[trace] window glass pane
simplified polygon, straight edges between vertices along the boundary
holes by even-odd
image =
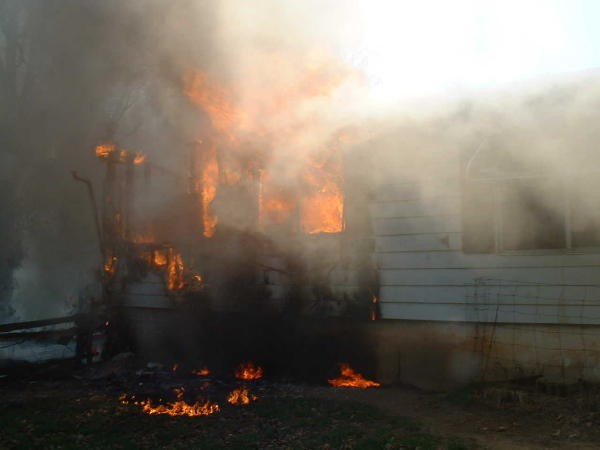
[[[507,183],[502,189],[500,210],[501,218],[501,245],[504,250],[525,250],[565,248],[565,208],[564,193],[559,184],[537,178],[528,181],[514,180]]]
[[[494,222],[494,214],[493,185],[488,182],[469,181],[464,183],[463,188],[463,251],[466,253],[488,253],[495,251]]]
[[[588,176],[579,176],[574,182],[571,192],[571,216],[572,246],[577,247],[600,246],[600,177]]]

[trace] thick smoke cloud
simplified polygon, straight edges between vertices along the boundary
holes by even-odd
[[[188,55],[166,52],[167,48],[190,48],[189,36],[180,31],[191,30],[198,47],[206,51],[211,33],[210,8],[191,23],[182,23],[191,7],[190,2],[134,1],[39,1],[3,0],[0,4],[0,153],[1,211],[0,311],[5,317],[13,312],[18,318],[37,318],[63,313],[73,306],[81,289],[96,280],[101,262],[89,203],[84,186],[74,181],[69,171],[76,170],[81,176],[90,177],[100,193],[99,163],[93,157],[93,147],[99,142],[114,140],[125,147],[144,149],[159,155],[169,154],[182,126],[162,108],[173,101],[173,67]],[[196,62],[203,57],[202,51],[194,52]]]

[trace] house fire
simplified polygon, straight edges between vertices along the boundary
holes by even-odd
[[[343,75],[326,66],[310,68],[300,92],[281,92],[279,100],[257,106],[264,112],[262,122],[234,103],[231,93],[204,72],[190,72],[183,78],[184,94],[210,125],[205,133],[186,145],[187,163],[178,170],[160,165],[140,151],[126,150],[111,142],[98,144],[94,154],[105,167],[101,206],[101,244],[103,256],[103,298],[111,333],[110,344],[156,357],[172,353],[167,344],[198,347],[201,339],[181,336],[182,330],[206,325],[207,315],[222,314],[236,336],[247,313],[252,320],[280,321],[282,316],[332,318],[345,316],[364,322],[377,317],[375,272],[370,259],[370,223],[366,208],[368,177],[358,176],[355,161],[348,165],[348,158],[365,158],[351,153],[352,145],[359,140],[359,129],[343,127],[335,131],[323,142],[316,140],[313,149],[302,148],[306,133],[320,133],[318,126],[303,118],[292,118],[299,102],[328,96],[343,81]],[[365,343],[356,345],[360,332],[343,345],[360,354]],[[167,207],[148,208],[154,197],[168,198]],[[277,116],[289,117],[287,126],[273,126]],[[347,335],[353,332],[322,329],[317,333]],[[173,315],[188,314],[179,324]],[[289,152],[276,149],[277,145],[289,145]],[[262,344],[248,354],[263,352]],[[338,362],[331,353],[329,367]],[[260,335],[260,328],[248,332]],[[193,314],[199,321],[191,324]]]

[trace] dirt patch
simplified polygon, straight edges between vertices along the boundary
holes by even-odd
[[[447,394],[425,392],[408,387],[381,388],[366,391],[334,389],[321,389],[319,394],[326,398],[337,399],[343,398],[372,405],[386,412],[411,418],[423,424],[429,432],[453,435],[474,440],[485,448],[496,449],[530,449],[537,448],[596,449],[600,447],[600,396],[596,387],[587,386],[562,396],[540,392],[535,389],[502,385],[467,388]]]

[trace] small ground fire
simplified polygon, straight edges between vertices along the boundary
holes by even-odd
[[[227,399],[228,403],[235,405],[248,405],[253,401],[257,401],[258,397],[250,392],[249,388],[245,387],[237,388],[230,393]]]
[[[329,384],[336,387],[360,388],[364,389],[374,387],[379,387],[380,383],[373,381],[365,379],[362,374],[356,372],[351,366],[346,363],[340,364],[340,377],[328,380]]]
[[[206,416],[211,415],[219,411],[220,409],[218,404],[207,400],[203,401],[197,401],[193,403],[187,403],[184,399],[185,389],[182,387],[174,390],[176,397],[176,401],[163,404],[155,404],[149,399],[139,401],[135,399],[135,395],[130,397],[124,394],[120,397],[121,404],[133,404],[142,407],[143,412],[150,415],[186,416],[191,417]]]
[[[257,380],[263,377],[263,371],[262,367],[258,366],[251,362],[246,362],[241,364],[240,364],[234,373],[235,377],[241,380]]]

